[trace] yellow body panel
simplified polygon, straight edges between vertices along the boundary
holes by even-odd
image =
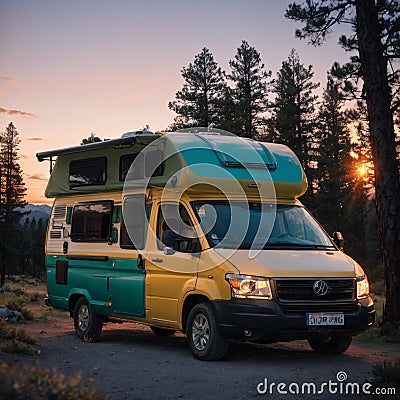
[[[170,255],[164,254],[163,250],[157,247],[156,232],[158,210],[161,203],[176,203],[177,190],[152,188],[146,192],[152,203],[148,234],[145,249],[140,251],[121,249],[116,242],[111,245],[104,243],[75,243],[64,237],[52,241],[48,239],[45,253],[56,256],[62,255],[62,243],[68,240],[68,255],[105,256],[112,258],[137,259],[140,253],[145,260],[146,266],[145,291],[145,302],[146,314],[144,318],[133,318],[150,325],[174,329],[182,329],[182,310],[186,299],[192,295],[202,295],[211,300],[229,300],[231,296],[231,289],[225,278],[227,273],[236,273],[274,278],[285,277],[297,278],[316,277],[355,277],[363,273],[361,268],[349,257],[338,251],[262,250],[255,258],[250,257],[248,250],[238,250],[228,256],[227,251],[211,249],[201,232],[199,226],[196,227],[203,251],[198,256],[188,253],[176,252]],[[55,199],[54,206],[73,207],[75,203],[93,200],[113,200],[115,205],[122,205],[123,192],[113,192],[100,195],[94,194],[62,197]],[[211,191],[207,195],[195,189],[188,189],[180,198],[180,203],[184,205],[195,226],[197,221],[190,204],[194,200],[216,200],[223,199],[220,193]],[[277,204],[302,205],[297,199],[281,199],[274,199]],[[258,196],[249,196],[250,202],[259,200]],[[50,220],[49,231],[53,228],[54,218]],[[114,228],[119,229],[119,223],[113,223]],[[232,194],[229,199],[233,200],[237,197]],[[70,226],[64,225],[67,232]]]

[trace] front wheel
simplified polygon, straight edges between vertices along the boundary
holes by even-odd
[[[328,337],[324,339],[309,339],[308,341],[312,349],[317,352],[322,353],[340,354],[346,351],[350,345],[352,341],[352,336],[342,336],[344,337],[338,336],[340,337]]]
[[[188,316],[186,333],[188,340],[190,349],[194,357],[201,360],[212,361],[221,360],[227,355],[229,348],[228,344],[219,332],[214,312],[210,303],[199,303],[193,307]]]
[[[77,302],[74,308],[73,316],[74,318],[74,324],[75,330],[79,338],[83,341],[88,342],[92,342],[97,340],[101,333],[103,324],[103,319],[101,316],[94,313],[89,303],[85,297],[81,297]]]

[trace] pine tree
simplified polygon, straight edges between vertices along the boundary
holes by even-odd
[[[202,52],[195,56],[194,62],[183,68],[181,72],[185,82],[182,89],[175,94],[176,100],[168,103],[168,107],[178,115],[175,119],[175,127],[180,128],[196,126],[208,127],[214,125],[218,125],[220,112],[220,103],[225,93],[226,85],[224,75],[221,69],[216,63],[212,54],[209,49],[203,47]]]
[[[309,37],[314,45],[320,45],[336,24],[343,22],[353,24],[354,35],[349,38],[342,37],[341,42],[346,49],[355,50],[358,54],[351,60],[359,65],[359,71],[364,83],[363,90],[367,106],[375,174],[376,204],[379,228],[380,244],[383,259],[386,293],[385,320],[400,326],[400,184],[399,164],[397,158],[392,104],[393,98],[390,89],[389,62],[400,57],[400,5],[398,1],[355,0],[307,0],[301,4],[291,3],[286,12],[286,17],[304,23],[303,29],[296,31],[296,35],[301,38]]]
[[[264,68],[264,64],[262,63],[260,53],[253,47],[243,40],[240,47],[238,48],[234,59],[229,62],[231,69],[231,74],[227,75],[233,84],[232,97],[236,108],[237,122],[237,126],[236,131],[247,137],[252,138],[257,135],[260,126],[264,124],[264,114],[267,110],[268,104],[267,96],[268,92],[268,79],[271,75],[271,72],[267,72]]]
[[[311,65],[306,68],[300,61],[299,57],[294,48],[290,53],[287,60],[283,61],[276,80],[273,85],[273,92],[275,95],[275,99],[272,105],[272,115],[268,122],[268,139],[277,142],[285,144],[291,148],[299,158],[309,180],[309,186],[307,194],[303,197],[303,201],[313,212],[315,209],[313,195],[315,188],[314,178],[315,172],[315,156],[317,144],[314,141],[314,131],[316,127],[315,120],[315,111],[317,104],[317,97],[313,92],[320,84],[312,81],[314,74],[313,69]]]
[[[88,138],[83,138],[80,144],[83,145],[99,142],[103,141],[102,140],[101,138],[97,136],[92,132],[89,136]]]
[[[357,106],[348,113],[355,127],[353,135],[355,138],[355,142],[352,147],[352,152],[354,160],[354,198],[363,199],[363,214],[364,226],[353,226],[356,240],[359,238],[361,232],[365,240],[363,254],[357,255],[357,259],[361,260],[372,279],[377,280],[382,280],[382,265],[379,247],[378,226],[375,204],[374,181],[374,169],[371,148],[370,133],[368,123],[367,109],[364,101],[357,101]]]
[[[0,236],[0,287],[4,285],[5,277],[9,255],[12,254],[14,244],[13,240],[18,240],[13,235],[16,231],[21,217],[25,213],[18,209],[26,205],[24,198],[26,191],[22,175],[22,171],[18,162],[19,158],[18,154],[20,141],[19,134],[14,125],[10,122],[5,131],[0,134]]]
[[[318,188],[315,201],[316,205],[316,215],[321,222],[327,229],[331,233],[336,230],[344,230],[347,219],[346,211],[351,190],[352,190],[350,173],[351,175],[352,160],[350,153],[351,149],[350,134],[347,128],[347,118],[343,109],[344,101],[340,91],[338,82],[333,79],[331,75],[328,75],[328,79],[327,86],[323,94],[323,101],[319,113],[318,120],[319,124],[316,134],[318,142],[318,153],[317,160],[318,164],[317,173],[317,181]]]

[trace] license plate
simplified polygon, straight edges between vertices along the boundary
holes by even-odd
[[[340,325],[344,325],[344,314],[342,313],[308,313],[307,312],[306,317],[307,326],[323,326]]]

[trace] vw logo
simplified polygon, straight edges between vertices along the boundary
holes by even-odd
[[[317,280],[319,281],[315,281],[313,285],[313,292],[318,296],[322,296],[326,295],[329,289],[329,288],[328,284],[325,281],[321,280]]]

